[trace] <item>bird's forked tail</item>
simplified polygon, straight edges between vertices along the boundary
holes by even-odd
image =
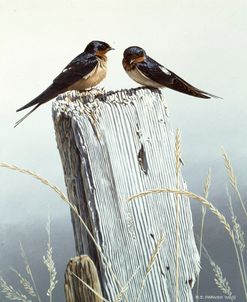
[[[16,127],[24,120],[33,112],[42,104],[40,103],[39,103],[33,108],[31,109],[33,110],[31,110],[20,119],[15,123],[14,128]],[[22,110],[21,108],[16,111],[18,111]],[[24,107],[23,109],[25,109]]]

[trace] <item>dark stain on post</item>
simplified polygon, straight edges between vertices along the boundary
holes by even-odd
[[[143,144],[141,144],[141,147],[139,151],[137,156],[138,158],[138,162],[140,166],[142,171],[146,174],[147,174],[148,170],[148,165],[146,155]]]

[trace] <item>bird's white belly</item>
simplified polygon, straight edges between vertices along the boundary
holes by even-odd
[[[106,62],[102,60],[101,60],[93,70],[87,75],[78,81],[73,84],[69,87],[69,90],[78,90],[80,91],[91,88],[99,84],[106,76],[107,69],[106,68]]]
[[[152,87],[157,88],[159,88],[164,87],[164,86],[150,79],[143,74],[138,68],[135,68],[131,70],[126,70],[127,74],[135,81],[144,86]]]

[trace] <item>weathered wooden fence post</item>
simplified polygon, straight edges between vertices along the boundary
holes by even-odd
[[[63,166],[66,185],[70,202],[75,205],[99,246],[97,247],[73,211],[72,218],[77,255],[88,255],[93,261],[97,269],[102,289],[102,294],[108,301],[139,301],[146,302],[175,301],[176,271],[176,196],[169,193],[150,195],[131,202],[126,202],[127,198],[136,193],[156,188],[176,188],[176,183],[174,135],[170,125],[162,93],[159,89],[139,88],[106,93],[96,90],[82,94],[73,92],[61,95],[53,105],[53,115],[57,142]],[[188,198],[179,196],[180,218],[179,302],[193,301],[191,290],[199,270],[199,258],[194,239],[190,206]],[[164,242],[159,250],[159,254],[147,276],[147,268],[161,234],[164,234]],[[185,190],[186,186],[181,177],[180,188]]]
[[[81,279],[88,285],[92,288],[102,297],[102,293],[100,283],[98,276],[97,270],[92,260],[87,256],[79,256],[74,258],[69,261],[65,274],[65,283],[64,287],[65,291],[66,302],[75,302],[79,301],[88,302],[104,302],[99,297],[94,294],[91,290],[82,284]]]

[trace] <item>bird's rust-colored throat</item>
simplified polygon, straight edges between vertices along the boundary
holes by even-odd
[[[102,58],[106,59],[107,57],[106,58],[106,53],[112,49],[113,48],[111,48],[104,50],[100,50],[96,51],[96,56]]]
[[[124,58],[122,62],[124,69],[129,71],[130,70],[134,69],[136,64],[139,63],[143,62],[145,60],[145,56],[140,56],[135,58],[129,59]]]

